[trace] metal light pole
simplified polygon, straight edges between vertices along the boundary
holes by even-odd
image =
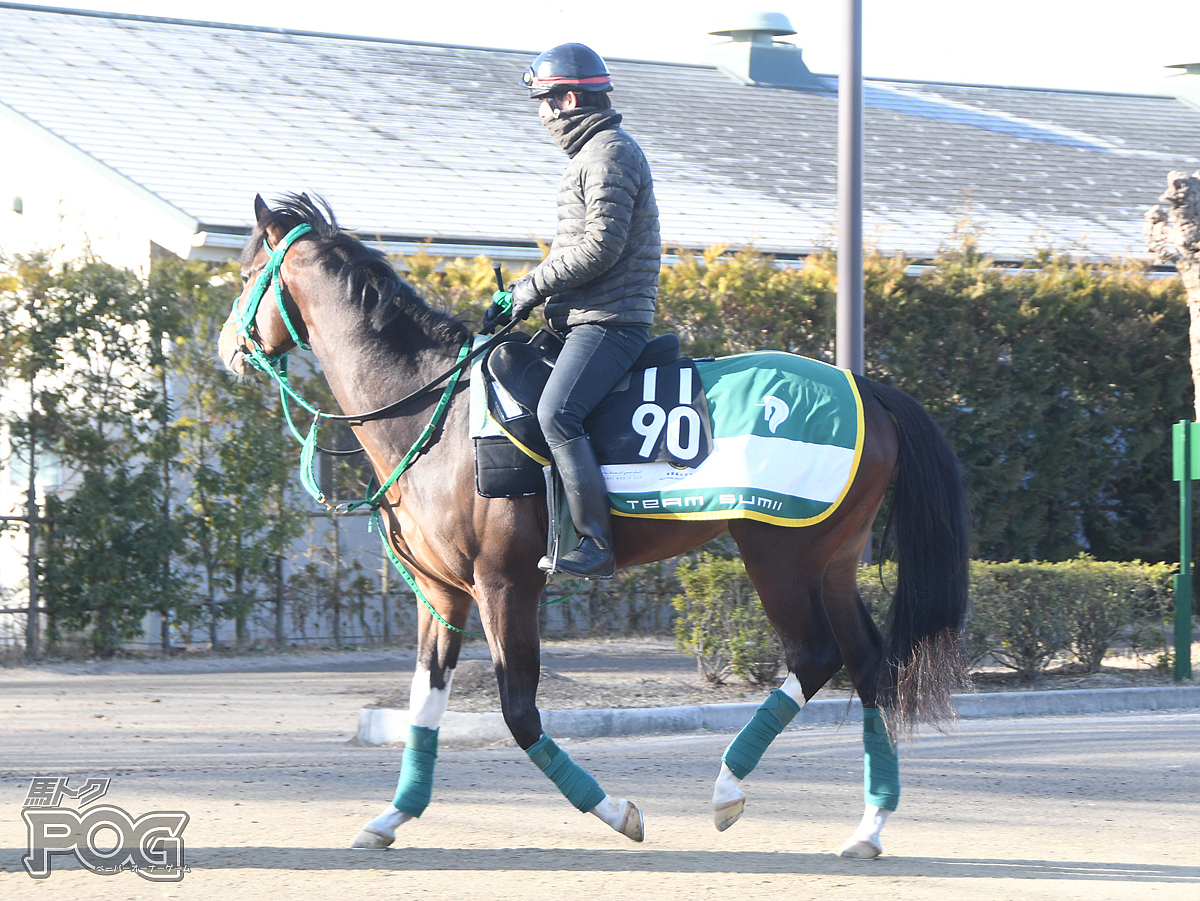
[[[844,0],[842,65],[838,85],[838,283],[836,322],[836,365],[863,374],[864,362],[863,339],[864,324],[863,299],[864,292],[862,203],[863,193],[863,93],[862,58],[862,0]]]

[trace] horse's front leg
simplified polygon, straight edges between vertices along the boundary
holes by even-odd
[[[592,776],[570,758],[543,730],[536,702],[536,694],[540,673],[540,646],[537,605],[544,579],[540,576],[524,580],[508,572],[481,587],[480,609],[495,663],[504,718],[518,745],[579,811],[593,814],[612,828],[634,841],[644,840],[644,824],[640,810],[629,800],[611,798]]]
[[[379,849],[389,847],[395,840],[397,827],[422,815],[431,798],[439,726],[447,707],[463,634],[438,622],[422,604],[419,609],[417,662],[410,691],[409,714],[409,731],[394,799],[380,814],[363,827],[352,844],[352,848]],[[459,628],[465,625],[472,600],[467,594],[440,587],[426,589],[426,595],[437,608],[448,613],[447,620]]]

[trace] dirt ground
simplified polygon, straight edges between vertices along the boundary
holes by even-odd
[[[678,649],[670,638],[548,640],[543,643],[538,703],[542,710],[676,706],[748,702],[762,698],[770,688],[749,684],[730,676],[722,685],[700,679],[694,659]],[[362,697],[362,706],[407,708],[414,658],[412,649],[350,648],[343,650],[267,650],[225,654],[191,653],[167,659],[152,655],[106,660],[60,660],[41,665],[40,670],[72,675],[173,674],[244,671],[306,671],[330,667],[345,671],[374,671],[380,675],[375,695]],[[1031,684],[1020,682],[1015,673],[996,666],[974,674],[972,689],[980,692],[1131,687],[1172,684],[1171,673],[1154,667],[1147,659],[1113,653],[1099,673],[1085,673],[1069,663],[1052,666],[1044,677]],[[450,709],[459,712],[499,712],[500,704],[494,671],[485,642],[468,639],[455,672]],[[821,691],[820,698],[844,698],[851,694],[844,670]],[[0,666],[0,685],[6,673],[19,673],[25,668],[17,661]],[[1200,641],[1193,646],[1193,659],[1200,668]]]
[[[538,698],[541,709],[614,708],[693,705],[755,701],[763,697],[770,688],[748,684],[732,676],[723,684],[710,684],[699,677],[694,659],[677,649],[669,639],[640,639],[559,641],[545,643]],[[1140,658],[1113,654],[1098,673],[1086,673],[1071,664],[1053,665],[1044,677],[1032,684],[1022,683],[1014,672],[993,666],[975,675],[972,688],[979,692],[1128,687],[1171,684],[1171,675]],[[456,670],[452,690],[451,709],[462,712],[493,712],[501,710],[494,670],[484,648],[470,648]],[[395,691],[372,701],[369,706],[408,708],[410,678],[405,678]],[[844,698],[851,694],[844,670],[819,695],[823,698]],[[1195,645],[1193,656],[1200,663],[1200,644]]]
[[[857,730],[815,726],[783,734],[746,784],[749,800],[746,816],[725,834],[714,831],[708,806],[712,782],[729,735],[705,734],[562,743],[613,795],[633,797],[646,813],[647,841],[635,846],[591,817],[575,812],[514,746],[440,752],[433,803],[421,820],[403,827],[395,850],[353,853],[345,848],[359,827],[390,800],[401,752],[354,745],[357,708],[404,687],[413,659],[405,652],[361,651],[162,661],[91,662],[0,669],[0,898],[333,898],[528,899],[532,897],[774,898],[1007,899],[1195,899],[1200,897],[1200,854],[1195,850],[1197,774],[1200,769],[1200,712],[962,722],[957,735],[923,734],[902,749],[903,803],[884,834],[885,857],[875,862],[842,861],[831,853],[852,830],[861,811],[861,748]],[[137,815],[155,810],[185,810],[188,872],[181,883],[155,886],[130,873],[101,877],[62,857],[47,880],[32,881],[20,865],[29,845],[20,807],[34,775],[112,778],[107,801]],[[695,672],[662,648],[608,649],[578,643],[549,649],[543,664],[568,680],[628,694]],[[731,687],[757,698],[761,689]]]

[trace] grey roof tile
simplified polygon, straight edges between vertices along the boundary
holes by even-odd
[[[516,79],[532,54],[28,8],[0,5],[0,101],[213,229],[248,226],[253,194],[309,189],[326,195],[345,224],[365,233],[453,239],[471,243],[549,239],[554,229],[554,190],[565,160],[541,128]],[[986,250],[1014,257],[1045,244],[1101,255],[1143,252],[1142,214],[1160,194],[1168,170],[1200,168],[1200,114],[1169,98],[1127,95],[869,80],[865,98],[865,232],[883,251],[925,255],[948,242],[964,214],[982,231]],[[665,244],[674,247],[751,244],[772,252],[801,253],[831,242],[835,226],[837,97],[738,85],[710,67],[612,59],[616,102],[654,167]]]

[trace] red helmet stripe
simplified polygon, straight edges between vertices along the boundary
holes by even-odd
[[[534,83],[553,84],[602,84],[611,83],[611,76],[605,75],[585,78],[576,78],[561,76],[535,76]]]

